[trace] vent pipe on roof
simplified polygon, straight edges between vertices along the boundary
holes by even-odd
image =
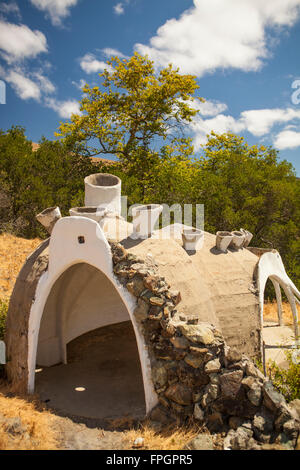
[[[133,234],[130,236],[133,238],[140,238],[145,239],[151,236],[160,215],[163,209],[163,206],[158,204],[150,204],[146,205],[142,205],[132,208],[133,226]]]
[[[231,242],[229,246],[237,250],[243,247],[243,246],[245,242],[245,234],[240,231],[234,231],[232,232],[233,238]]]
[[[110,211],[115,212],[119,215],[121,214],[121,180],[117,176],[109,174],[103,173],[98,173],[87,176],[84,180],[85,184],[85,206],[90,207],[97,207],[106,208]]]
[[[77,216],[89,218],[99,223],[100,220],[104,218],[107,212],[107,208],[95,207],[74,207],[76,208],[72,208],[69,210],[70,216]]]
[[[220,231],[216,232],[216,248],[220,251],[226,253],[229,246],[233,239],[233,236],[231,232],[227,231]]]
[[[195,228],[184,228],[182,232],[182,236],[183,244],[184,249],[188,251],[196,251],[201,249],[203,245],[204,237],[204,233],[202,230]]]
[[[243,247],[247,248],[250,243],[253,237],[253,234],[247,230],[246,230],[242,228],[241,227],[240,232],[244,234],[245,238],[243,246]]]
[[[59,207],[51,207],[44,210],[40,213],[36,215],[36,219],[44,226],[50,235],[56,222],[61,218],[61,213]]]

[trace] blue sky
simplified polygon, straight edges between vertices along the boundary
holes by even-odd
[[[200,87],[199,94],[207,100],[190,129],[197,151],[206,139],[206,134],[213,130],[220,133],[230,131],[243,135],[250,144],[272,145],[280,151],[280,156],[292,162],[300,176],[300,72],[299,55],[300,33],[300,0],[111,0],[7,0],[0,3],[0,77],[7,85],[6,105],[0,105],[0,128],[5,130],[14,124],[25,126],[27,137],[37,142],[42,135],[52,139],[60,121],[68,118],[72,112],[77,112],[82,82],[95,83],[109,55],[130,56],[136,50],[151,57],[158,68],[173,62],[182,72],[196,75]]]

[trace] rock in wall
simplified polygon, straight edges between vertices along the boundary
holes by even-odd
[[[160,403],[151,413],[152,419],[167,423],[174,419],[181,421],[192,417],[199,422],[207,425],[211,431],[227,430],[226,447],[234,449],[253,449],[273,443],[284,444],[294,448],[299,434],[299,418],[297,412],[287,405],[283,396],[279,394],[249,358],[226,345],[222,335],[212,324],[199,322],[197,316],[186,318],[180,311],[180,292],[171,290],[163,277],[159,276],[154,259],[140,260],[134,255],[126,252],[122,245],[111,243],[115,273],[119,280],[137,299],[137,304],[134,314],[139,324],[147,345],[151,363],[153,383]]]

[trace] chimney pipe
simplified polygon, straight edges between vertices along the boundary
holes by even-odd
[[[90,207],[88,206],[106,208],[110,211],[115,212],[119,215],[121,214],[121,180],[117,176],[110,174],[102,173],[98,173],[87,176],[84,180],[85,184],[85,206]]]
[[[59,207],[51,207],[44,210],[40,213],[36,215],[36,219],[44,226],[50,235],[56,222],[61,218],[61,213]]]

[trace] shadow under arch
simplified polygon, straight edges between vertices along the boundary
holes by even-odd
[[[126,321],[120,323],[107,325],[88,332],[70,341],[67,345],[68,364],[58,364],[51,367],[38,367],[36,374],[36,390],[41,400],[45,402],[60,415],[70,417],[91,427],[100,426],[105,428],[112,420],[126,418],[137,420],[143,419],[145,415],[145,400],[142,376],[135,336],[131,321]]]

